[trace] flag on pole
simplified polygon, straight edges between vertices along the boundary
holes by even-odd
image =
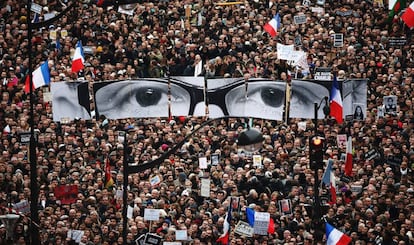
[[[84,62],[85,64],[84,55],[82,44],[81,41],[78,41],[76,47],[72,61],[72,72],[78,72],[84,68]]]
[[[341,124],[343,121],[343,110],[342,97],[340,91],[338,82],[336,76],[334,76],[333,82],[331,90],[330,107],[330,116],[334,117],[336,119],[337,123]]]
[[[224,245],[225,245],[229,244],[230,228],[232,217],[232,205],[229,205],[227,215],[226,213],[225,220],[223,226],[223,234],[215,241]]]
[[[353,161],[352,148],[352,138],[350,135],[347,140],[346,151],[345,171],[345,175],[350,176],[352,176]]]
[[[269,22],[264,25],[264,30],[269,33],[271,37],[275,37],[277,34],[277,32],[280,27],[281,23],[281,19],[279,13],[277,13]]]
[[[406,0],[397,0],[395,1],[390,1],[389,4],[390,10],[389,14],[388,19],[391,20],[395,17],[394,16],[400,13],[402,9],[406,8]]]
[[[352,239],[347,235],[337,229],[328,223],[325,223],[326,233],[327,243],[325,244],[330,245],[348,245],[351,241]]]
[[[50,73],[47,59],[43,64],[40,65],[37,69],[33,71],[32,76],[32,89],[36,89],[45,85],[49,85],[50,81]],[[31,77],[27,76],[25,82],[25,92],[28,93],[30,92],[30,78]]]
[[[251,227],[254,227],[255,219],[255,211],[251,208],[247,207],[246,209],[246,213],[247,221]],[[269,218],[268,233],[273,234],[274,234],[275,230],[274,220],[271,218]]]
[[[336,186],[335,177],[332,169],[333,161],[334,160],[330,159],[328,160],[328,164],[324,173],[322,177],[322,183],[326,184],[325,185],[325,186],[329,186],[330,194],[331,197],[330,200],[329,204],[335,204],[336,202]]]
[[[112,177],[111,168],[109,160],[109,157],[107,157],[105,161],[105,188],[109,188],[113,186],[114,182],[113,178]]]
[[[412,2],[401,17],[405,24],[410,28],[414,27],[414,2]]]

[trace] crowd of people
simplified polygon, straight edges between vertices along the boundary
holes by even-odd
[[[83,80],[90,83],[141,77],[183,76],[206,75],[212,77],[262,77],[286,81],[290,64],[277,58],[276,43],[295,44],[297,49],[307,52],[308,71],[298,68],[296,77],[312,79],[316,67],[330,67],[339,77],[368,79],[367,110],[364,118],[339,124],[332,120],[320,120],[316,125],[310,120],[292,118],[285,122],[254,119],[252,125],[264,134],[264,144],[261,150],[262,164],[254,164],[252,156],[237,149],[236,138],[249,122],[236,118],[223,119],[201,129],[187,142],[157,167],[128,176],[127,202],[129,206],[126,244],[133,244],[141,235],[149,233],[159,236],[165,242],[176,241],[176,231],[186,230],[185,244],[215,244],[224,231],[225,217],[233,196],[237,197],[239,210],[233,210],[229,240],[231,244],[322,244],[327,241],[322,227],[325,220],[352,238],[352,244],[414,244],[414,117],[413,113],[414,93],[414,44],[411,30],[399,19],[400,13],[390,17],[387,4],[382,1],[357,1],[351,0],[329,1],[244,1],[238,4],[219,5],[217,1],[141,1],[131,15],[118,12],[118,6],[100,7],[88,1],[80,1],[66,15],[48,26],[33,30],[33,39],[28,41],[27,9],[23,1],[9,0],[0,2],[0,62],[1,82],[0,127],[3,131],[0,147],[0,201],[2,213],[13,212],[17,204],[31,199],[29,147],[20,141],[18,133],[30,131],[29,96],[24,93],[24,82],[28,69],[28,42],[33,44],[32,54],[34,67],[46,60],[50,62],[51,82]],[[47,87],[34,90],[34,126],[37,133],[36,156],[39,192],[38,208],[41,244],[123,244],[122,227],[122,198],[124,150],[129,161],[141,164],[158,158],[204,122],[206,118],[189,117],[106,120],[99,118],[88,120],[78,119],[66,123],[52,121],[52,103],[46,100]],[[336,203],[331,203],[325,187],[320,189],[323,211],[323,221],[316,220],[307,204],[314,205],[315,177],[309,163],[309,137],[316,132],[326,137],[325,160],[332,159],[336,186]],[[247,236],[234,232],[238,221],[246,221],[246,208],[269,213],[274,222],[274,230],[265,235]],[[22,212],[13,233],[14,244],[29,244],[31,233],[30,214]],[[341,133],[352,137],[353,171],[351,176],[344,175],[344,156],[347,148],[336,140]],[[78,73],[71,72],[71,57],[79,39],[85,47],[85,69]],[[40,21],[44,21],[71,1],[35,1],[41,5]],[[66,185],[77,185],[77,194],[68,203],[56,198],[56,188]],[[396,113],[377,114],[384,96],[397,95]],[[281,18],[281,26],[276,37],[271,37],[262,28],[277,12]],[[151,222],[145,218],[145,209],[160,209],[159,219]],[[210,161],[213,155],[219,160],[205,169],[199,167],[199,157],[206,157]],[[201,196],[201,181],[206,178],[211,180],[209,197]],[[118,131],[127,129],[127,150],[118,140]],[[6,242],[6,223],[0,224],[0,243]],[[334,45],[334,33],[343,33],[343,46]],[[306,23],[295,25],[295,18],[299,13],[306,14]],[[306,131],[297,125],[303,121],[308,122]],[[105,167],[110,164],[111,184]],[[288,208],[280,206],[281,201],[288,201]],[[324,170],[317,172],[320,181]]]

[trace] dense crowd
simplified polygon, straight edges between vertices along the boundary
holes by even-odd
[[[414,82],[414,45],[412,33],[399,18],[399,14],[390,18],[388,8],[380,1],[358,1],[350,0],[309,2],[305,1],[246,1],[237,5],[220,6],[213,1],[160,1],[139,3],[132,15],[119,13],[116,7],[103,8],[90,3],[76,3],[74,9],[53,24],[33,31],[33,40],[28,40],[27,11],[23,1],[8,0],[0,2],[0,62],[1,82],[0,127],[3,131],[0,147],[0,190],[2,213],[10,211],[11,205],[30,198],[30,170],[28,146],[21,143],[18,134],[30,130],[29,98],[24,92],[24,78],[28,71],[28,42],[33,44],[32,57],[36,66],[47,59],[51,62],[51,82],[83,80],[91,83],[108,80],[119,80],[138,77],[163,77],[168,70],[171,76],[202,74],[212,77],[262,77],[285,80],[287,71],[292,69],[286,61],[277,59],[276,44],[296,44],[297,48],[306,51],[310,72],[297,69],[298,78],[312,78],[315,67],[331,67],[341,78],[365,78],[368,82],[367,108],[365,120],[338,124],[331,120],[320,120],[315,126],[311,120],[295,119],[283,122],[254,119],[252,124],[264,134],[264,145],[258,153],[262,156],[262,167],[255,166],[251,156],[240,152],[236,145],[236,137],[246,125],[244,119],[225,119],[203,128],[158,167],[128,176],[128,203],[132,211],[128,220],[127,244],[135,244],[135,239],[149,232],[162,237],[163,241],[175,241],[176,230],[186,230],[189,244],[214,244],[223,231],[224,218],[232,196],[240,199],[240,210],[232,216],[230,244],[323,244],[326,238],[314,224],[311,213],[305,204],[314,204],[314,174],[309,165],[309,137],[317,131],[327,139],[325,159],[332,158],[337,187],[337,202],[329,205],[323,218],[352,239],[352,244],[414,244],[414,186],[413,179],[414,157]],[[46,91],[38,88],[35,92],[35,112],[34,123],[38,136],[36,160],[38,167],[40,238],[43,244],[122,244],[122,194],[124,145],[118,142],[118,131],[128,129],[128,160],[140,164],[158,158],[207,119],[192,117],[141,119],[105,120],[101,118],[60,123],[52,120],[52,104],[43,97]],[[249,237],[239,235],[234,232],[238,220],[246,221],[246,206],[262,212],[269,212],[275,224],[275,232]],[[351,177],[344,176],[345,146],[337,144],[337,134],[352,135],[353,153],[353,173]],[[30,215],[25,213],[18,221],[13,238],[16,244],[28,244],[30,233]],[[79,39],[85,48],[86,68],[80,73],[71,73],[71,56]],[[74,202],[64,204],[54,196],[56,187],[69,184],[79,186]],[[398,99],[397,113],[377,117],[377,108],[382,105],[382,97],[394,94]],[[35,1],[43,7],[40,21],[64,7],[62,1]],[[277,12],[281,17],[281,26],[275,39],[264,32],[263,27]],[[214,153],[219,156],[218,164],[201,170],[197,159],[203,155],[209,160]],[[159,221],[144,220],[145,208],[161,209]],[[206,177],[211,179],[210,197],[201,197],[201,179]],[[334,32],[344,34],[343,47],[335,47],[331,36]],[[108,159],[114,184],[106,186],[105,164]],[[290,200],[290,214],[283,213],[279,205],[281,200]],[[306,15],[307,23],[296,25],[293,18],[300,12]],[[5,242],[6,227],[3,223],[0,227],[0,243]],[[325,204],[328,200],[326,189],[321,188],[321,198]],[[302,121],[308,122],[306,131],[297,125]],[[324,13],[313,12],[313,7],[323,7]],[[203,62],[201,74],[197,70],[197,62]],[[389,40],[404,41],[396,45]]]

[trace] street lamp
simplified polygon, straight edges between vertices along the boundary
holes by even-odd
[[[315,129],[314,134],[309,140],[310,160],[310,167],[314,172],[314,210],[312,210],[312,218],[314,223],[314,227],[316,231],[321,227],[321,220],[322,210],[321,203],[319,195],[319,178],[318,171],[323,168],[323,159],[325,147],[325,138],[317,134],[317,129],[318,113],[323,101],[324,103],[323,111],[326,119],[330,112],[328,101],[328,97],[324,97],[319,103],[314,103],[314,125]],[[320,236],[320,233],[316,232],[315,236]]]
[[[254,128],[250,128],[249,125],[246,130],[241,132],[239,136],[238,135],[237,143],[238,147],[243,150],[249,152],[253,152],[257,151],[262,147],[264,138],[260,131]]]
[[[6,244],[14,244],[14,230],[16,226],[16,224],[20,216],[16,214],[8,213],[10,214],[2,215],[1,214],[0,219],[6,229]]]

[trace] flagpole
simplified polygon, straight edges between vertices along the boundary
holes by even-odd
[[[29,113],[30,117],[30,138],[29,151],[30,173],[30,185],[31,189],[30,196],[30,220],[31,218],[30,227],[31,231],[29,236],[31,237],[30,242],[31,245],[40,245],[39,227],[34,224],[39,224],[38,207],[37,205],[39,194],[37,182],[37,175],[36,152],[36,147],[34,127],[34,102],[33,79],[32,56],[32,26],[30,12],[31,12],[32,0],[27,0],[27,11],[28,41],[28,67],[29,85],[30,109]]]

